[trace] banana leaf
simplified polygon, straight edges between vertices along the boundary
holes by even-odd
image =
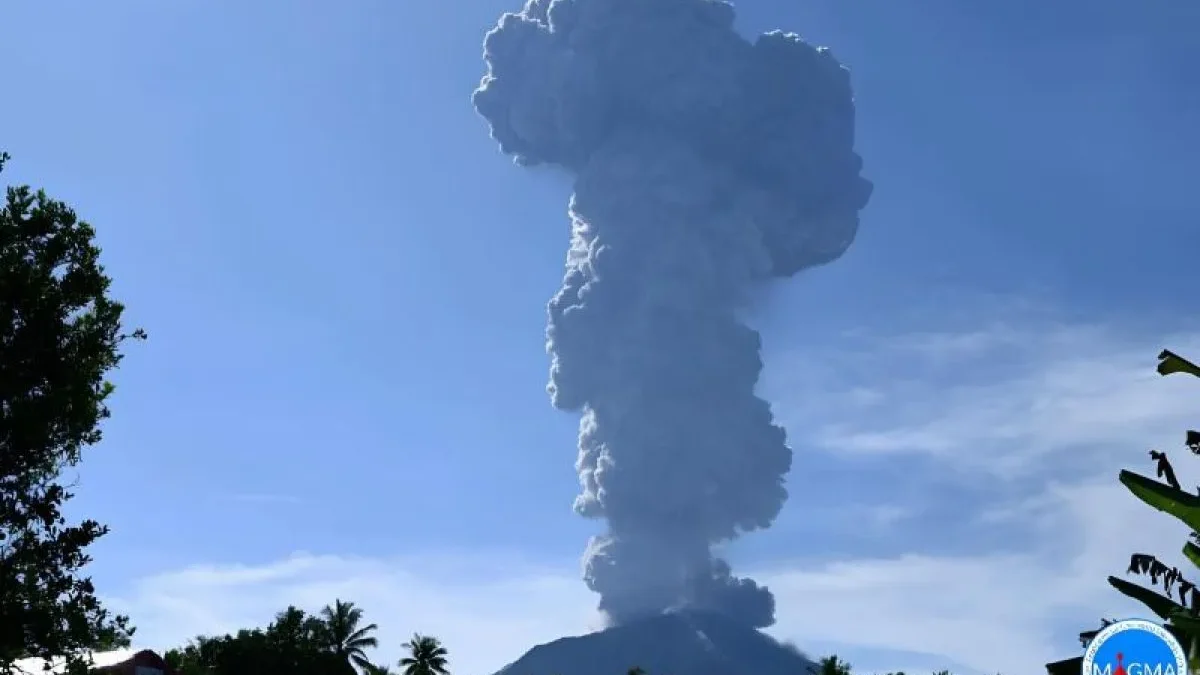
[[[1200,617],[1186,610],[1174,612],[1170,619],[1171,626],[1177,628],[1184,634],[1193,638],[1200,637]]]
[[[1177,639],[1186,652],[1189,666],[1189,673],[1195,673],[1200,672],[1200,638],[1197,637],[1200,626],[1195,615],[1191,613],[1179,613],[1171,619],[1171,623],[1162,626]],[[1182,624],[1189,624],[1190,628],[1185,628]]]
[[[1173,600],[1153,590],[1110,575],[1108,582],[1121,593],[1140,602],[1162,619],[1169,620],[1178,612],[1187,613],[1186,608]]]
[[[1200,530],[1200,497],[1172,487],[1128,470],[1122,470],[1119,475],[1119,480],[1136,496],[1144,502],[1157,509],[1173,515],[1194,530]]]
[[[1177,373],[1186,373],[1200,378],[1200,367],[1193,363],[1168,350],[1164,350],[1158,355],[1159,363],[1156,370],[1159,374],[1164,376]]]
[[[1200,569],[1200,546],[1188,541],[1183,548],[1184,555],[1195,565]]]

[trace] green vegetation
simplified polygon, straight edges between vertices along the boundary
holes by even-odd
[[[399,664],[405,675],[445,675],[449,672],[447,659],[448,655],[446,648],[441,645],[437,638],[415,634],[412,639],[404,644],[410,655],[400,660]]]
[[[377,630],[377,625],[373,623],[360,627],[362,616],[362,610],[356,607],[352,603],[336,600],[333,606],[326,606],[321,613],[323,623],[326,629],[326,643],[338,661],[351,663],[361,668],[370,665],[364,650],[378,646],[376,638],[369,634]]]
[[[821,658],[818,662],[817,667],[814,671],[814,675],[851,675],[852,671],[850,664],[839,659],[836,654]]]
[[[364,650],[377,647],[376,624],[362,624],[363,612],[354,603],[335,600],[334,604],[325,607],[316,615],[310,615],[292,605],[278,613],[274,621],[262,629],[243,629],[232,635],[198,637],[184,647],[170,650],[164,654],[164,660],[181,675],[242,675],[249,672],[276,673],[291,675],[355,675],[382,675],[399,672],[409,675],[448,675],[448,650],[435,638],[416,634],[404,646],[409,655],[399,661],[400,671],[393,671],[387,665],[371,663]]]
[[[108,296],[110,281],[100,263],[93,229],[65,204],[27,186],[9,187],[0,217],[0,347],[0,672],[9,673],[21,658],[66,659],[68,672],[82,671],[88,651],[127,645],[132,631],[125,617],[109,615],[96,597],[92,582],[80,572],[90,559],[85,550],[109,530],[92,519],[69,525],[61,510],[72,494],[60,479],[63,471],[79,463],[83,449],[101,440],[100,423],[110,415],[106,403],[114,388],[106,376],[121,363],[120,345],[128,338],[144,338],[143,332],[122,333],[122,305]],[[9,156],[0,152],[0,171]]]
[[[1165,565],[1152,554],[1133,553],[1126,573],[1147,577],[1150,582],[1148,587],[1113,576],[1108,577],[1109,584],[1123,594],[1140,602],[1164,622],[1164,627],[1179,639],[1187,652],[1192,672],[1200,671],[1200,591],[1177,567]],[[1200,496],[1184,491],[1166,454],[1157,450],[1149,450],[1149,456],[1155,466],[1155,479],[1123,469],[1117,478],[1133,495],[1150,506],[1176,518],[1192,529],[1190,540],[1183,544],[1183,555],[1195,565],[1200,566]],[[1200,377],[1200,366],[1168,350],[1159,353],[1157,371],[1161,375],[1185,374]],[[1079,672],[1082,657],[1046,664],[1050,675],[1074,675]],[[1184,445],[1193,455],[1200,455],[1200,432],[1189,430],[1185,434]],[[1099,631],[1095,630],[1080,633],[1080,641],[1085,647]],[[1102,620],[1101,629],[1112,621]]]

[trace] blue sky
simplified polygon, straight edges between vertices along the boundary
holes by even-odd
[[[0,114],[12,162],[4,178],[44,186],[97,226],[117,293],[152,340],[132,350],[121,370],[105,442],[82,465],[77,509],[114,527],[95,551],[94,577],[114,605],[133,614],[143,645],[164,648],[196,634],[263,622],[290,601],[316,607],[339,595],[359,601],[384,630],[380,659],[392,659],[414,629],[444,636],[463,675],[486,675],[534,644],[594,623],[576,562],[594,525],[573,516],[575,418],[552,410],[545,393],[544,304],[561,280],[569,181],[548,171],[520,171],[499,153],[468,98],[482,72],[481,36],[513,2],[113,1],[103,3],[21,2],[5,8],[8,32],[0,47],[13,91]],[[776,527],[729,548],[737,568],[765,578],[780,598],[778,634],[817,654],[836,649],[862,670],[949,667],[959,673],[1024,672],[1075,652],[1074,632],[1132,609],[1103,584],[1135,546],[1175,552],[1182,534],[1125,500],[1111,479],[1121,466],[1139,466],[1149,443],[1177,449],[1190,412],[1184,384],[1153,378],[1153,353],[1166,344],[1200,353],[1200,334],[1186,292],[1195,288],[1200,212],[1191,194],[1200,167],[1199,4],[1182,2],[867,2],[749,0],[738,7],[745,34],[783,27],[829,47],[854,73],[864,171],[877,185],[858,242],[841,261],[773,288],[748,314],[766,342],[764,388],[794,441],[793,497]]]

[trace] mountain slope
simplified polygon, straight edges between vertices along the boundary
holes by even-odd
[[[638,665],[650,675],[806,675],[813,664],[797,651],[758,631],[716,615],[692,611],[679,611],[651,617],[582,636],[564,638],[534,647],[516,661],[500,670],[496,675],[625,675],[630,668]]]

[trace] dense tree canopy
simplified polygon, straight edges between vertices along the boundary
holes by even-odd
[[[293,606],[277,614],[275,621],[264,629],[242,629],[235,634],[216,637],[201,636],[185,647],[168,651],[164,656],[167,663],[181,675],[230,675],[248,673],[275,673],[293,675],[350,675],[354,672],[348,661],[329,649],[328,628],[319,618],[308,615]]]
[[[377,673],[384,669],[369,662],[365,650],[376,647],[376,639],[369,634],[376,629],[374,624],[362,625],[362,611],[352,603],[336,600],[334,604],[324,608],[314,616],[292,606],[278,613],[273,621],[264,629],[243,629],[232,635],[198,637],[185,647],[170,650],[163,657],[181,675],[242,675],[255,672],[285,675],[353,675],[357,672]]]
[[[33,657],[54,660],[66,657],[72,670],[80,670],[85,650],[126,645],[130,631],[125,618],[112,616],[99,603],[90,580],[80,570],[90,561],[85,549],[108,531],[93,519],[69,525],[60,510],[72,494],[60,479],[63,471],[79,462],[83,449],[101,440],[100,422],[110,414],[105,402],[114,389],[106,376],[121,362],[120,346],[126,337],[144,337],[139,330],[128,336],[122,333],[123,306],[109,296],[110,281],[100,263],[100,251],[94,242],[94,230],[66,205],[26,186],[8,188],[0,219],[0,672],[9,672],[18,658]],[[0,170],[9,156],[0,153]]]

